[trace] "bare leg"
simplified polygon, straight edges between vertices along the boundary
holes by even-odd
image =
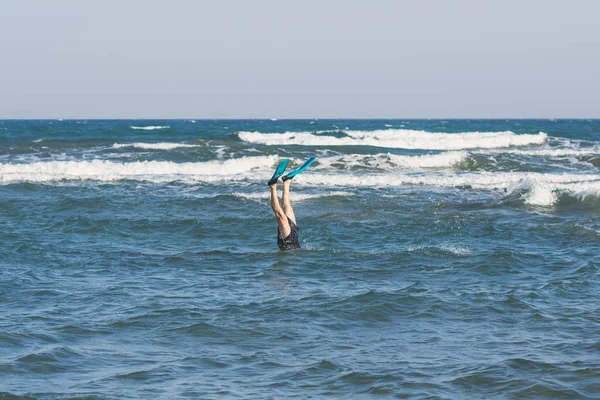
[[[290,196],[290,188],[292,180],[290,179],[283,182],[283,186],[282,203],[283,210],[287,217],[289,217],[296,225],[296,220],[295,215],[293,209],[291,205]]]
[[[277,196],[277,187],[276,183],[270,186],[271,196],[270,204],[277,220],[278,226],[280,232],[282,237],[285,238],[291,233],[291,229],[286,214],[280,205],[279,200]]]

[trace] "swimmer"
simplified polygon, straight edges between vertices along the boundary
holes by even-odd
[[[290,200],[290,189],[292,178],[286,179],[283,177],[283,189],[281,205],[277,195],[277,181],[269,184],[271,195],[271,207],[277,220],[278,229],[277,242],[278,245],[281,250],[292,250],[301,248],[299,241],[298,227],[296,223],[296,218]]]

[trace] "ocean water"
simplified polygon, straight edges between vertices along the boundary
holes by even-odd
[[[7,121],[0,121],[0,399],[359,398],[472,399],[600,399],[600,120],[329,120]],[[276,246],[276,223],[269,206],[266,182],[280,159],[289,157],[291,169],[313,155],[319,157],[310,169],[293,179],[292,201],[300,229],[302,250],[281,253]]]

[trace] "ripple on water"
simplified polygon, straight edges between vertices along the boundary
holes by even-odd
[[[77,368],[82,366],[84,361],[88,361],[85,356],[66,346],[55,346],[21,356],[11,362],[6,368],[8,373],[52,374],[69,371],[73,368]]]
[[[583,389],[574,389],[569,382],[585,379],[588,374],[598,376],[600,369],[596,367],[594,371],[575,369],[576,362],[551,363],[522,358],[510,358],[494,364],[477,366],[464,369],[459,372],[459,376],[449,382],[454,386],[466,389],[473,394],[491,396],[500,395],[518,398],[558,398],[565,399],[594,398],[595,394]],[[554,379],[544,379],[545,376],[554,376]]]

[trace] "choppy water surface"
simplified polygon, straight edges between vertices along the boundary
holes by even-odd
[[[597,398],[600,391],[600,215],[600,120],[402,121],[318,120],[294,121],[197,121],[0,121],[0,394],[0,398],[323,398],[397,397],[402,398]],[[312,155],[319,157],[311,169],[293,179],[292,200],[300,228],[302,251],[279,252],[275,242],[276,228],[265,184],[279,160],[287,156],[295,167]]]

